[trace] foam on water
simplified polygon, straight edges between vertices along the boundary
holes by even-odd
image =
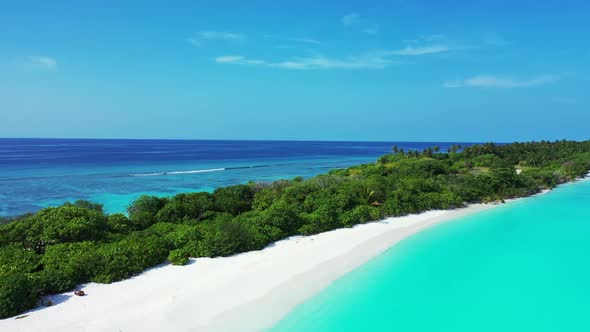
[[[169,175],[190,174],[206,173],[211,172],[217,172],[226,170],[226,168],[216,168],[214,169],[190,170],[184,171],[180,171],[160,172],[154,173],[132,174],[129,175],[133,176],[156,176]]]

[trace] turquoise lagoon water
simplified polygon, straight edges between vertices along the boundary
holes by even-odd
[[[322,292],[296,308],[273,328],[273,332],[297,331],[316,332],[349,331],[470,331],[590,331],[590,180],[561,186],[548,194],[517,201],[429,229],[403,241],[392,249],[335,282]]]

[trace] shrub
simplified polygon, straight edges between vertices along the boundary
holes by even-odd
[[[335,205],[331,204],[321,204],[316,210],[311,213],[305,213],[301,215],[305,220],[305,221],[298,231],[301,234],[306,235],[310,235],[319,233],[331,230],[337,228],[339,224],[338,219],[338,212]]]
[[[171,248],[184,250],[188,255],[193,256],[197,256],[198,248],[198,243],[203,238],[201,234],[196,226],[184,225],[178,225],[173,231],[167,234],[166,239],[171,245]]]
[[[283,195],[284,190],[293,184],[289,181],[284,180],[280,180],[271,184],[265,185],[260,187],[255,193],[252,205],[252,208],[261,211],[266,209],[270,206],[276,201],[280,199]],[[294,179],[293,182],[297,182]]]
[[[41,295],[58,293],[63,292],[70,290],[75,287],[78,283],[72,276],[65,271],[59,270],[43,270],[33,275],[34,283],[36,291]]]
[[[40,211],[33,216],[27,218],[10,224],[6,226],[10,228],[8,236],[8,240],[13,243],[22,243],[23,247],[27,249],[32,249],[41,254],[47,245],[70,242],[74,242],[92,240],[100,240],[106,236],[108,229],[106,218],[102,213],[94,210],[89,210],[71,205],[65,205],[57,208],[47,208]]]
[[[109,215],[107,223],[111,231],[118,233],[123,233],[125,234],[131,232],[135,228],[130,221],[125,215],[120,213],[119,213]]]
[[[265,224],[280,229],[282,237],[295,234],[302,223],[302,219],[298,216],[297,209],[294,205],[290,204],[285,200],[279,200],[274,203],[267,209],[259,214],[260,221],[257,225]]]
[[[269,223],[259,212],[251,211],[239,215],[233,220],[249,229],[253,238],[253,249],[261,249],[270,243],[281,239],[286,236],[284,232],[281,228],[277,227],[275,223]]]
[[[256,248],[254,235],[249,227],[233,220],[230,215],[219,216],[216,220],[206,222],[198,226],[199,231],[202,235],[202,239],[198,244],[198,256],[205,257],[227,256]]]
[[[217,211],[229,213],[235,216],[251,209],[253,198],[253,191],[248,185],[237,185],[216,189],[213,194],[214,203]]]
[[[155,236],[140,237],[131,235],[123,240],[111,243],[104,244],[96,249],[99,262],[95,268],[95,273],[91,280],[102,283],[109,283],[124,279],[130,276],[141,272],[145,269],[156,265],[162,263],[166,260],[168,253],[167,245],[165,240]]]
[[[183,265],[187,264],[189,260],[189,256],[187,252],[185,250],[181,249],[175,249],[170,252],[168,256],[168,260],[171,264],[176,265]]]
[[[0,279],[0,319],[10,317],[18,314],[21,312],[34,307],[36,303],[37,295],[32,281],[28,275],[23,273],[14,273],[1,278]]]
[[[413,213],[418,212],[418,210],[414,202],[412,193],[406,190],[401,189],[397,189],[389,194],[388,197],[382,206],[382,210],[384,215],[389,216],[401,216]]]
[[[349,227],[361,223],[365,223],[365,222],[378,220],[382,217],[379,209],[371,206],[365,205],[360,205],[351,210],[346,212],[342,214],[341,221],[342,225]]]
[[[97,244],[93,242],[81,242],[79,243],[68,243],[49,246],[42,258],[41,262],[44,268],[41,274],[40,283],[40,289],[42,293],[53,293],[66,291],[78,284],[88,281],[95,273],[96,268],[102,262],[96,252]]]
[[[165,206],[169,199],[152,196],[144,195],[134,201],[127,209],[132,229],[137,230],[144,229],[157,222],[156,217],[157,213]]]
[[[47,244],[93,240],[99,240],[105,236],[107,229],[106,217],[102,213],[95,210],[89,210],[79,207],[75,207],[61,206],[63,207],[45,209],[35,215],[34,222],[43,224],[44,229],[41,237]]]
[[[567,178],[571,180],[579,177],[583,177],[587,172],[587,164],[583,162],[578,162],[571,161],[564,163],[562,166],[563,172]]]
[[[133,233],[136,235],[148,236],[151,235],[156,235],[160,237],[165,237],[169,234],[175,231],[179,226],[180,225],[168,222],[159,222],[152,225],[148,228],[144,230],[137,232]]]
[[[473,159],[473,161],[474,165],[478,167],[492,167],[496,168],[503,167],[509,166],[508,165],[505,160],[501,159],[499,156],[492,154],[487,154],[485,155],[478,156]]]
[[[204,218],[206,212],[213,209],[213,201],[211,195],[206,192],[198,192],[200,193],[180,194],[175,196],[169,201],[166,204],[157,214],[156,219],[163,222],[172,222],[176,223],[191,219],[200,220]]]
[[[168,250],[181,249],[185,249],[191,256],[196,256],[197,248],[197,242],[201,239],[201,235],[196,226],[185,224],[179,224],[159,222],[153,225],[149,228],[135,234],[142,237],[149,236],[155,236],[164,240]]]
[[[94,210],[98,212],[103,213],[103,206],[102,204],[94,203],[91,202],[86,200],[76,200],[73,205],[79,207],[90,210]]]
[[[40,265],[39,260],[39,256],[33,251],[24,249],[19,245],[13,244],[0,248],[0,279],[6,276],[17,272],[26,273],[37,271]]]
[[[5,225],[0,225],[0,246],[6,246],[10,244],[17,244],[22,245],[26,236],[25,232],[29,225],[23,220],[11,222]]]
[[[537,186],[542,187],[554,188],[558,184],[558,180],[553,171],[549,170],[531,169],[526,169],[522,171],[522,175],[530,179],[535,182]]]

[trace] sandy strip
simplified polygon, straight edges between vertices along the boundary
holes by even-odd
[[[280,241],[263,250],[241,254],[225,258],[205,258],[194,260],[187,266],[164,265],[147,271],[131,279],[107,285],[90,283],[82,288],[89,296],[77,297],[70,293],[52,296],[55,306],[31,310],[25,318],[0,320],[0,331],[205,331],[228,332],[260,331],[272,326],[295,306],[329,285],[334,280],[369,260],[403,239],[425,228],[494,206],[478,204],[461,209],[446,211],[431,211],[421,214],[387,219],[383,221],[359,225],[353,228],[341,229],[307,237],[295,237]]]

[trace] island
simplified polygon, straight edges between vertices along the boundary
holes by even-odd
[[[219,188],[211,193],[203,192],[180,194],[169,198],[142,196],[130,205],[126,214],[105,214],[101,205],[86,201],[78,201],[16,217],[2,219],[0,229],[0,318],[14,317],[40,305],[51,306],[48,295],[75,290],[78,285],[89,282],[110,283],[126,279],[165,262],[182,266],[194,258],[223,257],[262,249],[280,240],[295,236],[308,236],[394,217],[413,215],[434,210],[455,210],[478,203],[496,203],[510,199],[530,196],[564,183],[584,177],[590,169],[590,142],[563,141],[504,144],[483,144],[466,147],[454,146],[444,153],[435,147],[419,151],[405,151],[396,147],[373,163],[335,170],[307,179],[300,177],[268,183],[248,183]]]

